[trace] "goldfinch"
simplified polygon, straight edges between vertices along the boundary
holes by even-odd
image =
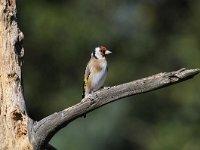
[[[113,53],[106,48],[107,47],[101,46],[100,47],[96,47],[92,52],[91,54],[91,58],[87,65],[86,69],[85,70],[84,78],[83,89],[82,98],[86,97],[89,94],[96,91],[102,87],[105,81],[108,68],[107,66],[106,55]]]

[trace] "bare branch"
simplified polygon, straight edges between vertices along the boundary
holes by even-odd
[[[127,83],[115,86],[100,90],[92,94],[85,98],[79,103],[62,111],[58,112],[55,113],[41,120],[34,125],[34,140],[40,147],[44,147],[49,141],[53,136],[54,134],[71,122],[77,118],[82,116],[87,113],[96,109],[102,106],[120,99],[130,96],[144,93],[165,87],[191,78],[196,75],[200,72],[200,69],[190,69],[188,70],[184,68],[177,71],[160,73],[158,74],[141,79]]]

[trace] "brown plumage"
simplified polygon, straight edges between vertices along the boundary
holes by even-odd
[[[104,59],[96,59],[96,58],[92,56],[85,70],[84,79],[83,87],[83,91],[82,98],[86,97],[85,96],[85,92],[90,93],[91,93],[93,89],[92,86],[92,82],[94,79],[96,74],[100,72],[101,72],[104,67],[105,64],[107,66],[107,61]],[[107,67],[106,68],[106,73],[107,71]],[[97,88],[96,90],[98,90]]]

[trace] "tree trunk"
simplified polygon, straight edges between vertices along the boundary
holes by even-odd
[[[23,54],[23,48],[21,47],[21,43],[23,39],[23,34],[19,29],[17,24],[16,13],[16,0],[1,0],[0,5],[0,150],[26,150],[33,149],[29,141],[28,134],[28,122],[29,118],[26,114],[25,102],[24,102],[22,82],[22,75],[21,71]]]

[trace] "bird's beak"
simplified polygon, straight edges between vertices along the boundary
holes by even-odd
[[[106,55],[113,53],[111,51],[107,50],[105,52]]]

